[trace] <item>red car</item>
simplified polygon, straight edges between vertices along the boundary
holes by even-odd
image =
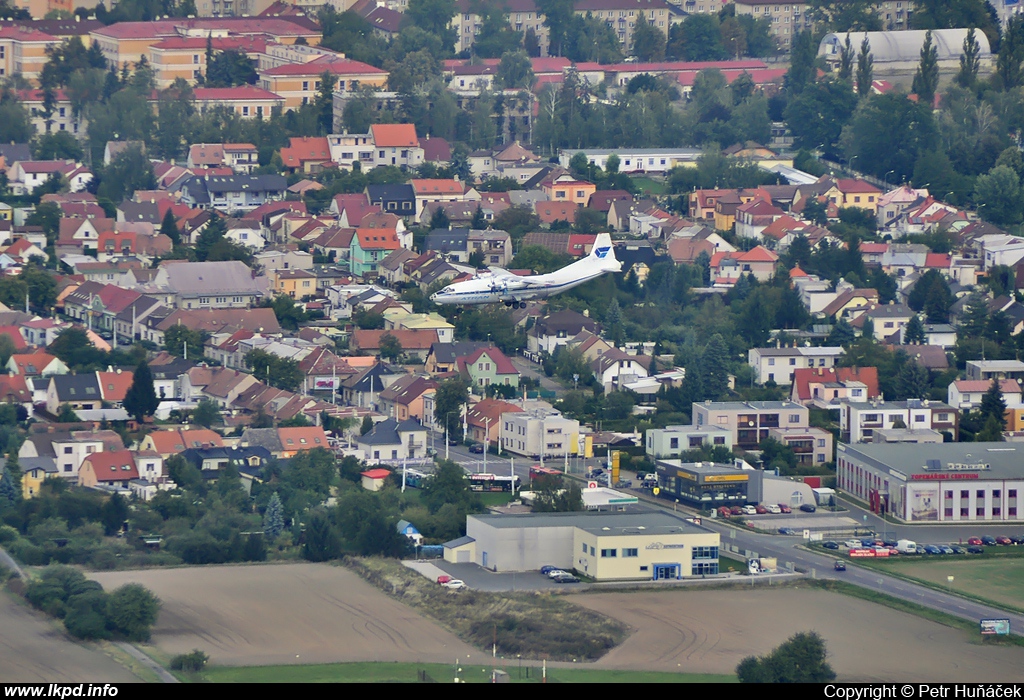
[[[1007,536],[999,536],[995,538],[997,545],[1012,545],[1013,543],[1012,539]]]
[[[982,545],[982,540],[978,537],[971,537],[967,540],[967,544],[973,546],[978,546]]]
[[[788,514],[792,513],[792,509],[787,505],[779,503],[778,506],[783,514]]]
[[[757,514],[767,514],[768,512],[767,508],[762,505],[756,505],[755,508]]]
[[[730,511],[731,515],[742,515],[743,511],[741,507],[737,506],[732,506],[734,507],[730,507]]]
[[[453,577],[449,575],[442,575],[437,577],[437,583],[443,585],[453,580]]]
[[[723,506],[718,509],[718,512],[721,518],[731,518],[731,512],[729,508]]]

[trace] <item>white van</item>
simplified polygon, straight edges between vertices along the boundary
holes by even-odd
[[[897,542],[896,550],[902,554],[916,554],[918,551],[917,543],[913,541],[905,539],[902,539]]]

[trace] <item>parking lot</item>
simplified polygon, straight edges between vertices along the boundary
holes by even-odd
[[[566,587],[577,587],[581,584],[559,584],[536,571],[526,572],[493,572],[471,563],[452,563],[441,560],[433,560],[429,562],[405,562],[406,565],[434,581],[439,575],[446,574],[463,581],[470,589],[492,592],[549,590],[560,590]]]

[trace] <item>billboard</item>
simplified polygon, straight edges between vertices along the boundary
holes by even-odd
[[[869,548],[851,548],[848,553],[851,558],[856,558],[875,557],[877,554],[875,549]]]
[[[332,391],[337,390],[340,386],[340,378],[334,377],[315,378],[313,389],[317,391]]]
[[[937,508],[938,500],[938,488],[924,487],[917,487],[910,490],[911,512],[911,520],[916,521],[934,521],[938,520],[938,512]]]
[[[1010,631],[1010,619],[980,619],[980,631],[982,635],[1009,635]]]

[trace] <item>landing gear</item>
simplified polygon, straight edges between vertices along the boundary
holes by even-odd
[[[515,309],[526,308],[526,302],[508,301],[503,304],[508,308]]]

